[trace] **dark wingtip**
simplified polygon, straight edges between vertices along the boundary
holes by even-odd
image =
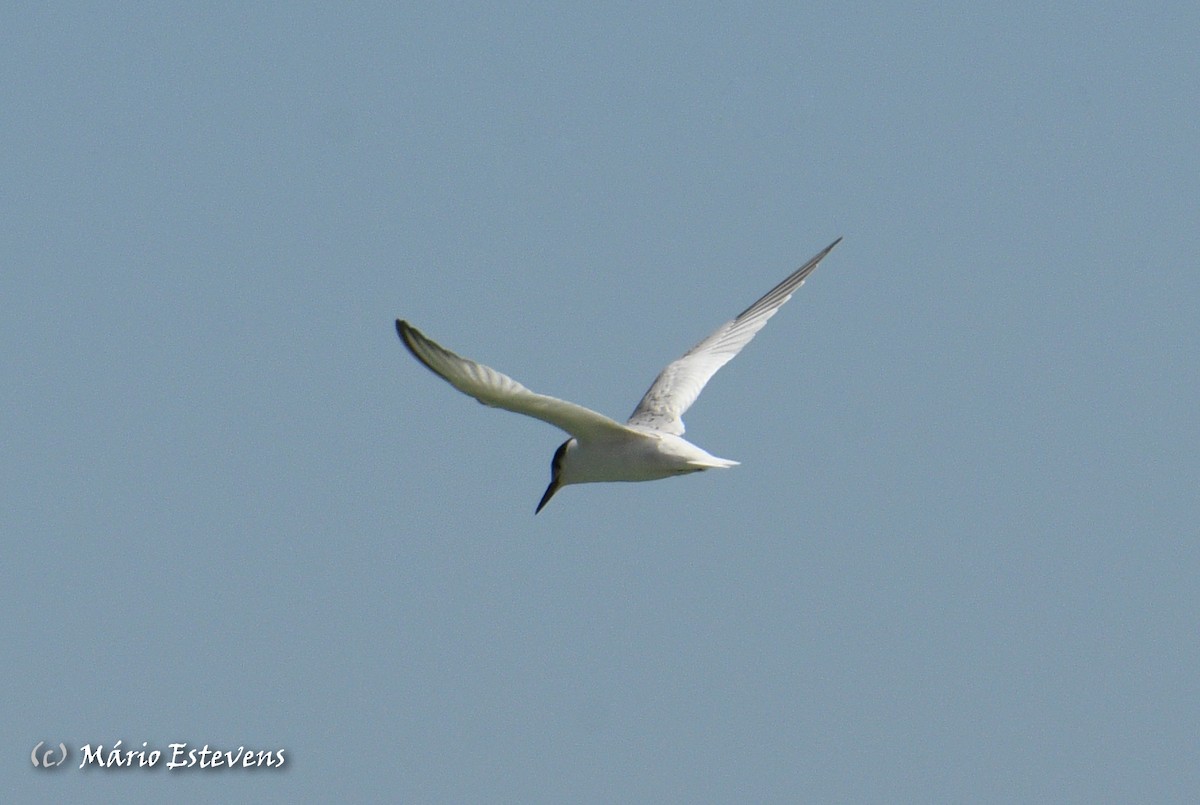
[[[839,236],[829,245],[816,255],[811,262],[813,269],[836,247],[842,242],[843,237]]]
[[[398,319],[396,321],[396,330],[402,342],[410,352],[422,363],[427,365],[425,360],[417,351],[414,346],[414,341],[418,331],[405,321]]]

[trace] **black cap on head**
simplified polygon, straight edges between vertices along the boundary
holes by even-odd
[[[551,480],[535,511],[535,515],[542,510],[560,486],[560,476],[563,457],[565,453],[570,440],[567,440],[558,447],[553,457],[551,466],[552,472]]]

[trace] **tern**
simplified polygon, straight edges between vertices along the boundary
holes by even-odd
[[[830,251],[842,241],[840,237],[734,318],[726,323],[660,372],[625,424],[577,404],[531,391],[511,378],[487,366],[462,357],[438,345],[404,320],[396,320],[397,332],[407,348],[424,365],[460,391],[487,405],[539,419],[565,431],[570,437],[556,449],[551,464],[551,480],[534,513],[540,512],[559,488],[567,485],[596,482],[645,481],[739,465],[737,461],[719,458],[682,438],[685,429],[682,417],[712,376],[725,364],[738,354],[791,296]]]

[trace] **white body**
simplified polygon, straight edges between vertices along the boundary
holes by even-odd
[[[602,437],[583,441],[573,438],[566,442],[565,454],[560,465],[560,485],[595,482],[648,481],[710,469],[736,466],[740,462],[716,457],[679,436],[634,426],[625,437]]]
[[[552,480],[536,510],[540,511],[560,486],[579,483],[652,480],[709,469],[734,467],[739,462],[715,457],[681,437],[685,431],[682,416],[717,370],[741,351],[841,239],[837,239],[756,302],[662,370],[625,425],[577,404],[531,391],[513,379],[482,364],[463,358],[436,344],[406,322],[395,321],[400,338],[416,358],[456,388],[484,404],[538,418],[563,430],[572,436],[558,448],[552,461]]]

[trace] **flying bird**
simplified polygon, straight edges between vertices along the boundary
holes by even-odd
[[[540,419],[566,432],[570,437],[558,447],[551,462],[551,480],[534,513],[540,512],[559,488],[567,485],[596,482],[645,481],[738,465],[737,461],[716,457],[681,437],[685,431],[682,415],[692,405],[710,378],[725,364],[738,354],[791,296],[830,251],[842,241],[840,237],[737,316],[726,323],[660,372],[625,424],[577,404],[531,391],[511,378],[487,366],[462,357],[438,345],[404,320],[396,320],[397,333],[410,352],[423,364],[460,391],[483,404]]]

